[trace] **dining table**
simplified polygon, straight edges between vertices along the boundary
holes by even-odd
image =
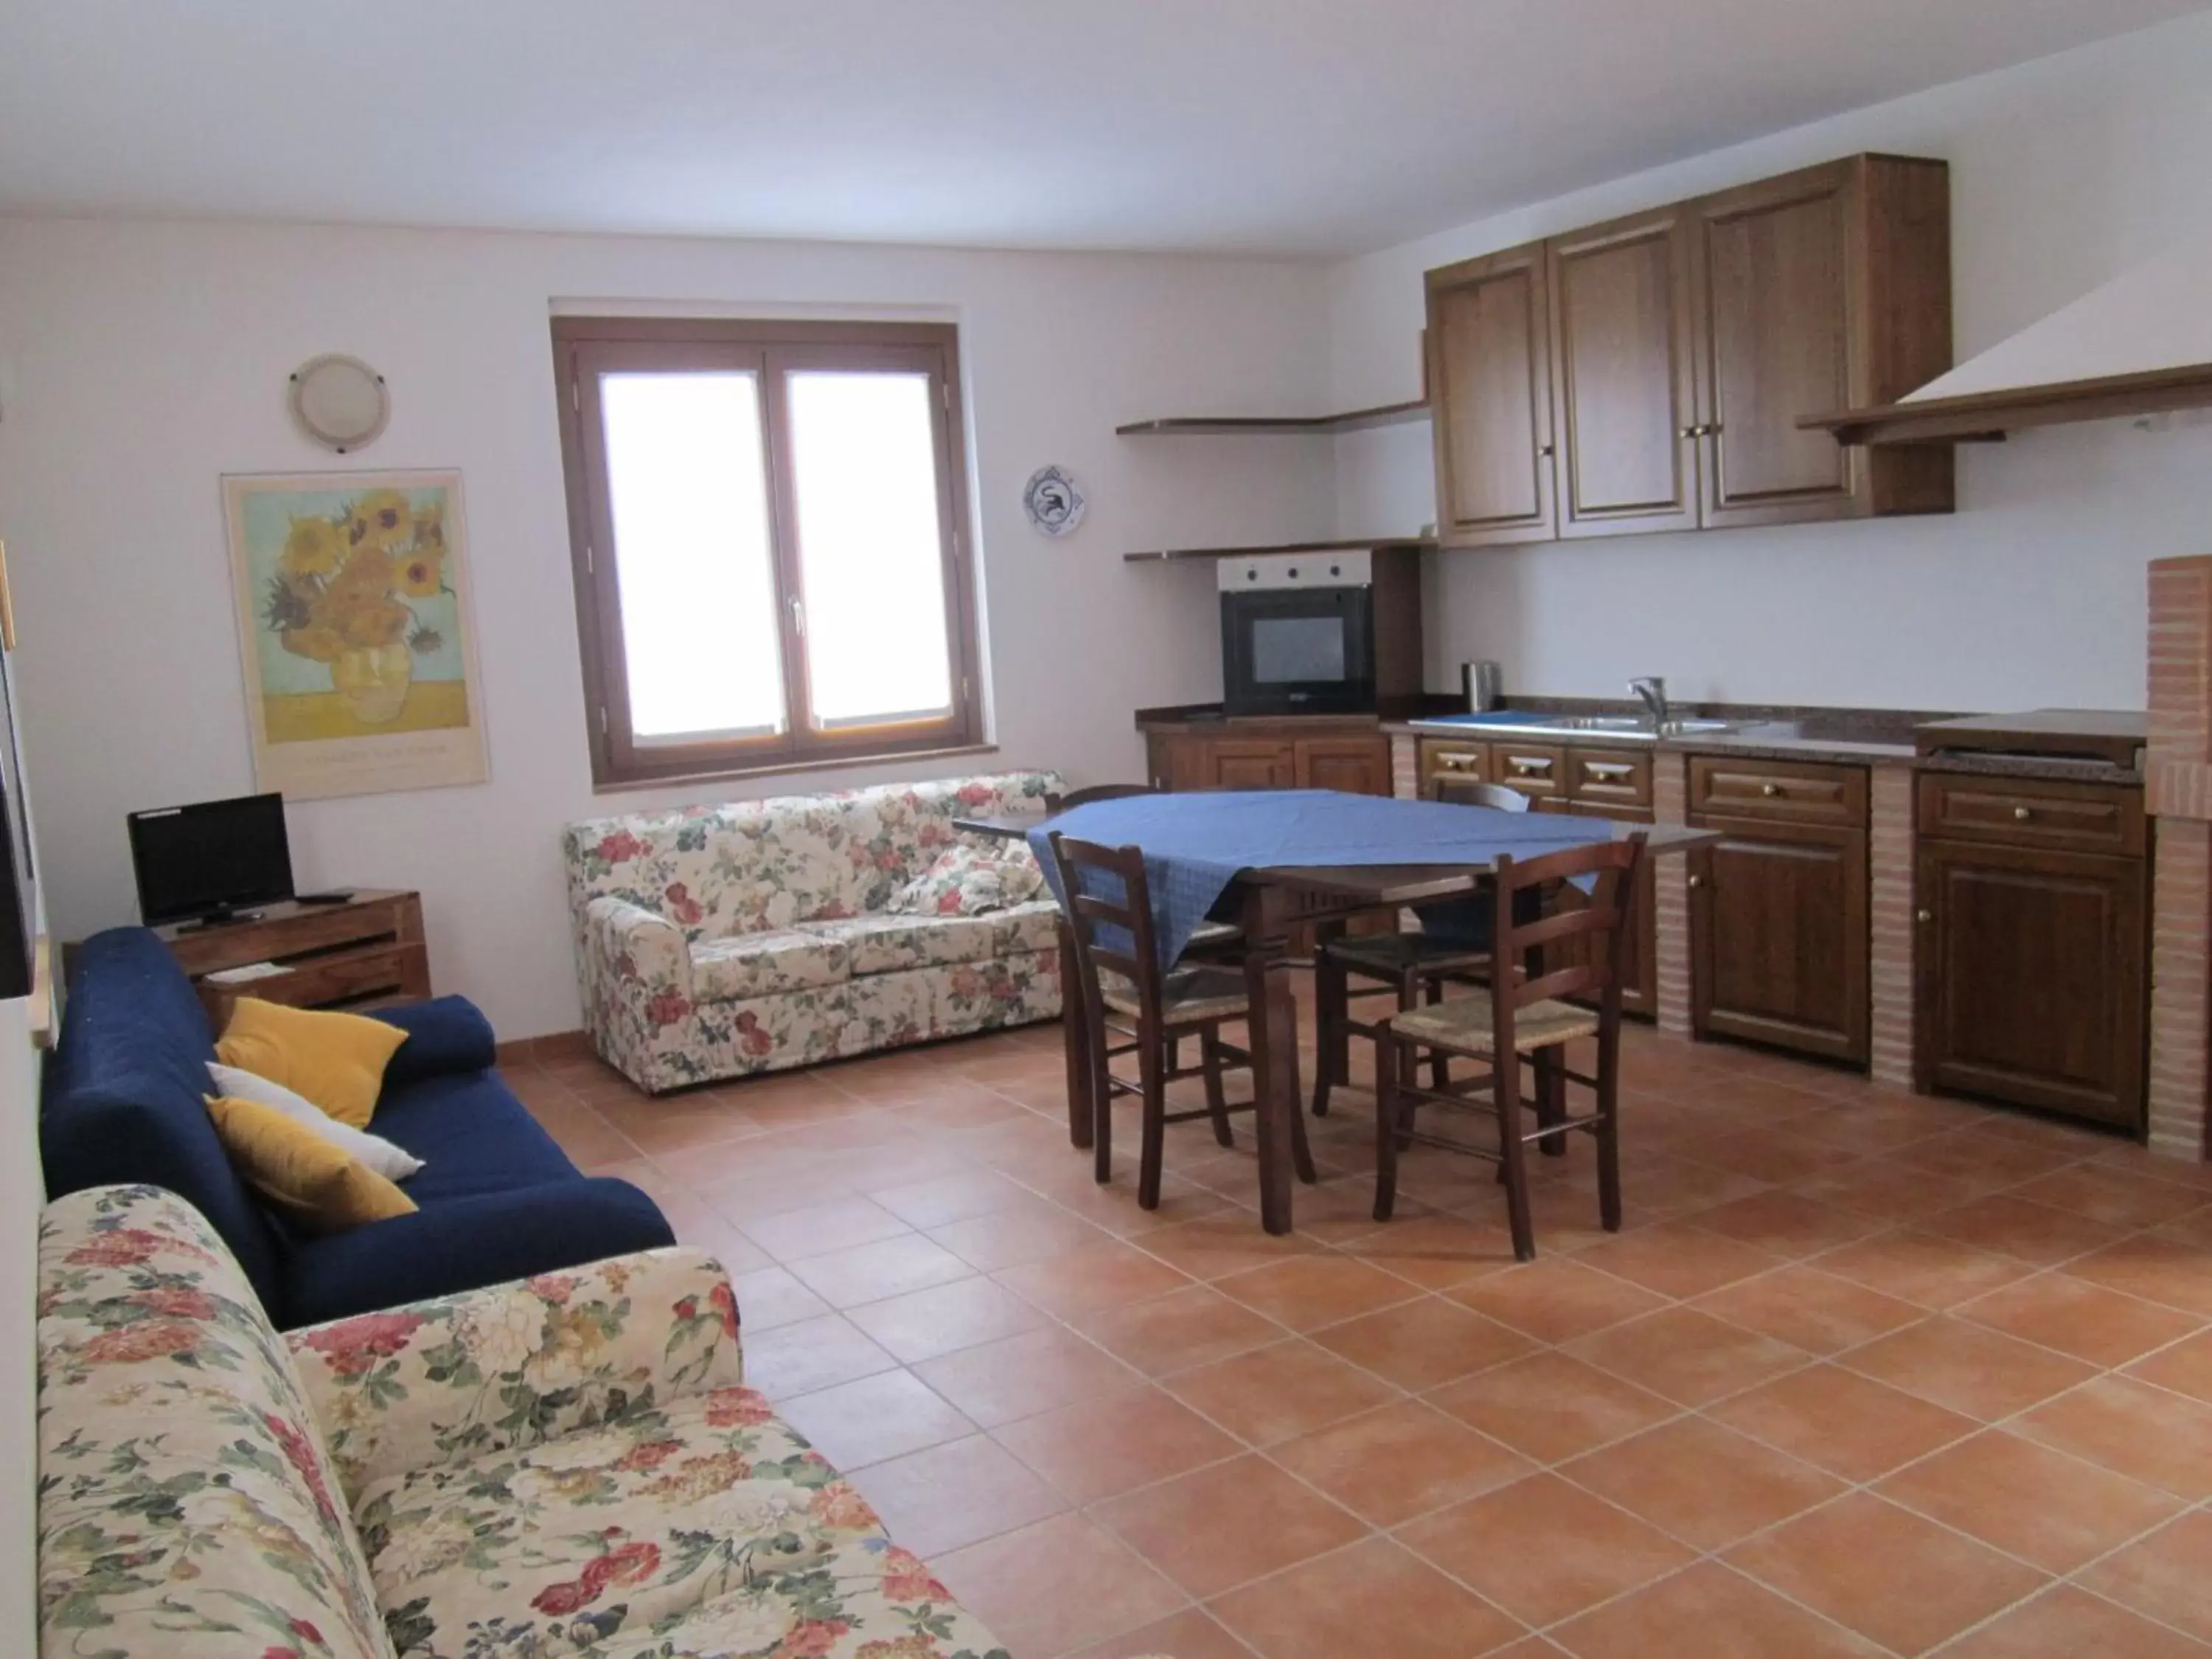
[[[1293,1230],[1292,1124],[1303,1107],[1293,985],[1299,966],[1293,939],[1304,929],[1337,927],[1359,915],[1474,900],[1487,890],[1499,854],[1419,863],[1344,862],[1341,847],[1329,848],[1330,862],[1299,862],[1298,836],[1288,831],[1274,838],[1264,861],[1237,866],[1209,908],[1213,918],[1235,924],[1242,933],[1261,1224],[1272,1235]],[[1681,854],[1722,839],[1719,832],[1692,827],[1577,817],[1555,820],[1578,829],[1580,842],[1644,837],[1644,860]],[[1070,1140],[1079,1149],[1092,1145],[1090,1037],[1077,997],[1063,995]],[[990,839],[1025,842],[1050,821],[1042,813],[955,818],[956,830]],[[1335,794],[1322,791],[1241,791],[1242,804],[1264,812],[1276,796],[1286,826],[1294,824],[1293,799]],[[1069,832],[1105,840],[1113,818],[1097,809],[1119,803],[1101,802],[1068,811]],[[1063,908],[1058,937],[1062,987],[1078,983],[1074,938]],[[1432,803],[1403,802],[1401,805],[1489,816],[1528,825],[1532,816]],[[1182,800],[1218,803],[1223,792],[1193,792]],[[1157,806],[1178,796],[1144,797]],[[1379,805],[1384,798],[1358,797]]]

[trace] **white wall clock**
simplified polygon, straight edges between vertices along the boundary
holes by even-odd
[[[1033,473],[1024,488],[1023,503],[1031,526],[1043,535],[1058,538],[1071,534],[1080,524],[1088,503],[1071,475],[1059,465],[1048,465]]]
[[[313,441],[341,455],[361,449],[382,433],[390,416],[390,399],[384,377],[358,358],[339,354],[325,354],[308,360],[289,376],[288,401],[295,425]]]

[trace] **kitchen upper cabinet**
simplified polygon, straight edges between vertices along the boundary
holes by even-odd
[[[1557,533],[1574,537],[1695,527],[1698,510],[1691,324],[1692,242],[1688,216],[1680,209],[1668,209],[1552,240],[1547,246],[1557,421],[1564,445]]]
[[[1917,1060],[1919,1083],[2057,1110],[2140,1131],[2146,1086],[2148,872],[2139,790],[1931,776],[1921,779],[1917,880]]]
[[[1443,545],[1479,545],[1552,538],[1555,532],[1551,331],[1545,244],[1536,243],[1431,271],[1427,276],[1429,379],[1431,405],[1450,416],[1433,420],[1439,540]]]
[[[1437,447],[1440,536],[1446,545],[1476,546],[1547,538],[1951,511],[1954,462],[1948,447],[1850,448],[1797,421],[1844,407],[1895,401],[1952,366],[1948,167],[1942,161],[1864,155],[1551,239],[1538,248],[1521,248],[1430,273],[1431,398]],[[1479,329],[1464,312],[1469,285],[1485,290]],[[1519,330],[1545,319],[1549,338],[1540,348]],[[1486,290],[1510,276],[1512,306]]]

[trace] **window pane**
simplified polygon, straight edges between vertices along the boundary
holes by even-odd
[[[952,706],[930,379],[918,373],[793,372],[788,380],[793,474],[813,717],[817,726],[872,723],[901,716],[941,716]]]
[[[782,732],[786,722],[762,440],[758,376],[750,373],[610,374],[599,381],[633,734],[639,742]]]

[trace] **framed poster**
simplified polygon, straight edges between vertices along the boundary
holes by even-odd
[[[225,476],[222,483],[257,787],[300,799],[479,783],[489,776],[479,681],[471,619],[460,475],[457,471]]]

